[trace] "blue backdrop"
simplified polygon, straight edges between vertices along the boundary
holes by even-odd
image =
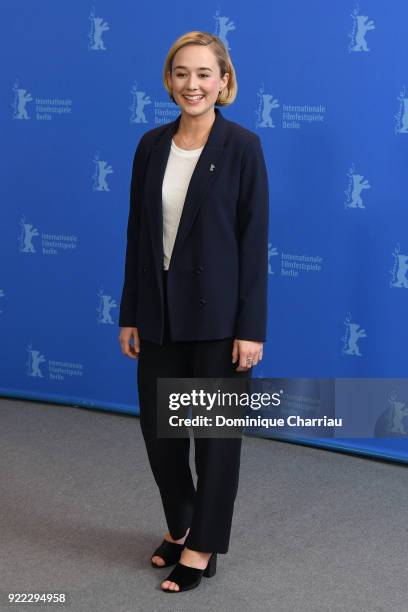
[[[144,131],[175,119],[179,112],[162,86],[162,66],[169,47],[180,34],[197,29],[216,33],[227,45],[237,72],[239,93],[234,105],[221,109],[225,116],[260,134],[269,171],[270,205],[269,327],[263,362],[254,370],[257,377],[325,378],[330,377],[407,377],[408,234],[407,230],[408,84],[407,4],[402,0],[331,3],[330,10],[324,0],[214,4],[105,2],[95,4],[12,1],[3,3],[2,56],[9,58],[2,70],[1,114],[4,150],[1,172],[2,269],[0,278],[1,394],[137,413],[136,362],[122,356],[118,342],[118,308],[123,278],[131,164],[136,145]],[[402,392],[384,393],[383,403],[367,422],[366,438],[309,442],[408,460],[408,395]],[[373,438],[379,416],[397,410],[401,418],[400,439]]]

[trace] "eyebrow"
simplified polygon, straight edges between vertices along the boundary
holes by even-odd
[[[177,68],[187,69],[187,67],[180,65],[179,65],[175,67],[174,66],[174,70],[179,69]],[[212,71],[212,69],[208,67],[201,67],[197,69],[200,70],[208,70]]]

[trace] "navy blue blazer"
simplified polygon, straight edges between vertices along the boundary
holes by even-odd
[[[266,340],[267,309],[269,196],[267,171],[260,140],[257,134],[227,119],[215,108],[216,116],[207,141],[197,162],[189,184],[168,271],[167,294],[171,336],[173,341],[190,341],[213,340],[229,337],[262,342]],[[181,115],[176,120],[145,132],[141,138],[135,153],[131,181],[124,282],[120,307],[119,326],[137,327],[140,338],[159,344],[163,343],[164,310],[162,278],[163,250],[162,184],[173,136],[177,130]]]

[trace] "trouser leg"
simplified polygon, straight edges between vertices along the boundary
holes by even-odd
[[[238,486],[242,440],[242,436],[235,438],[203,438],[195,437],[195,461],[197,476],[197,491],[195,502],[193,520],[185,544],[189,549],[204,552],[213,552],[224,553],[228,552],[233,513]],[[252,373],[252,369],[245,372],[236,372],[237,363],[232,364],[232,354],[233,338],[227,339],[195,343],[193,350],[193,376],[199,378],[211,377],[238,378],[250,379]]]
[[[179,539],[184,536],[192,520],[196,492],[189,463],[190,439],[186,428],[185,437],[175,438],[157,438],[157,412],[161,407],[157,405],[157,378],[188,377],[189,373],[188,356],[186,352],[184,343],[171,343],[166,327],[166,342],[162,345],[142,340],[139,360],[137,377],[140,409],[140,424],[145,443],[149,461],[155,480],[158,486],[169,531],[173,539]],[[167,406],[163,406],[162,410],[167,410]]]

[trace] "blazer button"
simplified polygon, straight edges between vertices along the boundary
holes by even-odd
[[[206,303],[206,300],[204,299],[200,299],[200,303],[203,305],[207,304]]]
[[[143,268],[143,272],[147,272],[148,270],[148,269],[145,265]]]

